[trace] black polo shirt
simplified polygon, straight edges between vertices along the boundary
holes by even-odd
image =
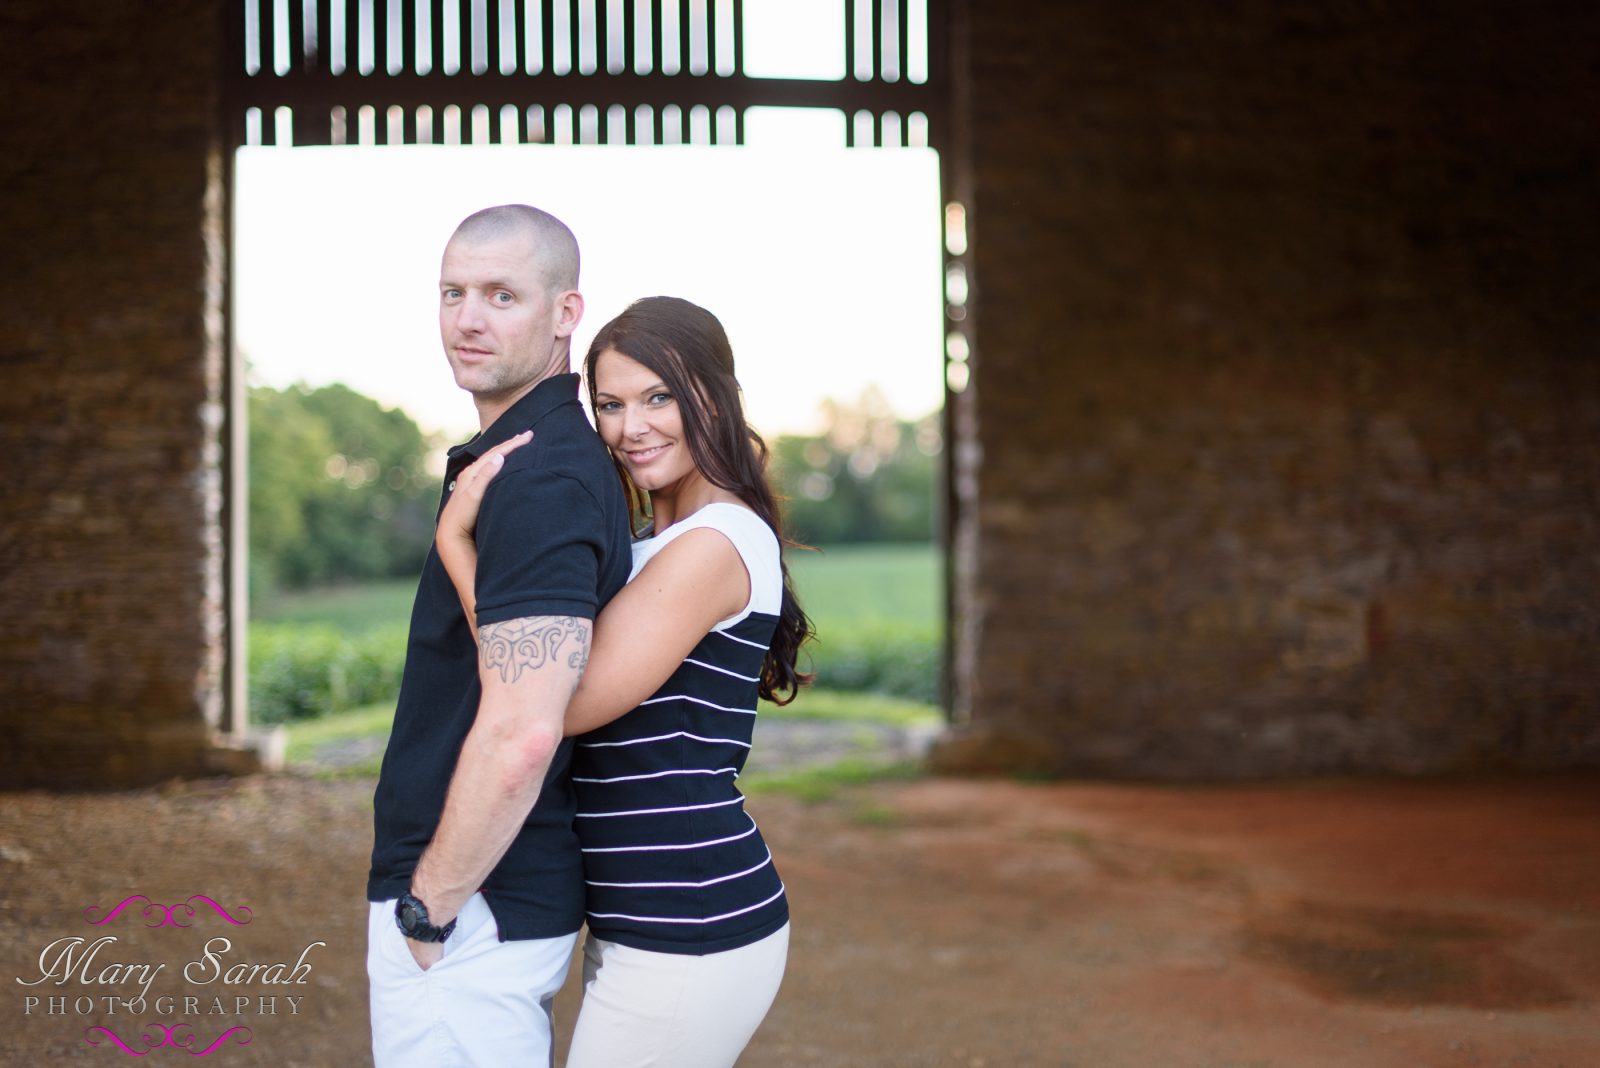
[[[615,467],[577,400],[578,375],[565,374],[543,381],[472,441],[451,449],[441,510],[460,471],[490,448],[532,427],[534,440],[511,453],[486,492],[475,529],[479,556],[476,583],[478,623],[483,624],[530,616],[575,616],[591,620],[628,579],[631,557],[628,512]],[[477,648],[456,593],[434,547],[429,549],[414,605],[398,706],[374,799],[375,839],[366,896],[374,902],[396,897],[409,887],[413,870],[437,828],[459,750],[475,718],[480,698]],[[577,931],[583,921],[584,901],[581,855],[573,829],[574,801],[569,778],[571,740],[559,746],[535,806],[508,851],[482,886],[503,940],[552,937]]]

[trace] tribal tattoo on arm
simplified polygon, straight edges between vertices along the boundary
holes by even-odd
[[[569,616],[542,616],[521,618],[483,625],[478,631],[481,668],[497,670],[503,682],[514,683],[527,671],[536,670],[561,658],[581,676],[589,658],[591,625],[590,620]]]

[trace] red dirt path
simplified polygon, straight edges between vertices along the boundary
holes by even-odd
[[[789,976],[743,1066],[951,1065],[1098,1068],[1594,1068],[1600,1055],[1600,778],[1459,781],[1344,781],[1220,787],[984,782],[939,779],[858,788],[822,804],[762,795],[752,801],[791,891],[796,921]],[[83,1029],[100,1023],[126,1034],[155,1016],[23,1014],[23,994],[128,993],[120,988],[22,987],[11,978],[37,977],[40,948],[61,935],[116,933],[116,959],[169,962],[152,994],[302,995],[300,1014],[189,1017],[202,1042],[237,1023],[252,1027],[251,1046],[220,1049],[209,1064],[341,1067],[366,1063],[361,885],[368,845],[370,784],[277,776],[105,796],[0,795],[0,986],[0,1064],[37,1065],[57,1058],[122,1063],[123,1053],[86,1046]],[[237,960],[291,960],[315,938],[312,981],[294,989],[245,984],[232,991],[173,980],[208,937],[233,938]],[[137,892],[169,904],[198,892],[255,910],[251,925],[237,929],[202,914],[189,930],[143,928],[130,913],[106,928],[87,928],[80,910]],[[569,1024],[576,994],[571,982],[560,1006]],[[150,1055],[188,1062],[170,1048]]]

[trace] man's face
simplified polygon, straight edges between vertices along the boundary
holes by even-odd
[[[519,235],[475,241],[455,239],[446,247],[441,270],[439,315],[441,338],[457,384],[472,394],[480,406],[509,398],[549,375],[566,356],[565,342],[576,322],[567,323],[558,298],[547,291],[531,237]]]

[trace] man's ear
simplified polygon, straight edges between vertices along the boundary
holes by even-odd
[[[580,323],[584,312],[584,299],[578,290],[567,290],[557,294],[555,302],[555,337],[566,338],[572,335]]]

